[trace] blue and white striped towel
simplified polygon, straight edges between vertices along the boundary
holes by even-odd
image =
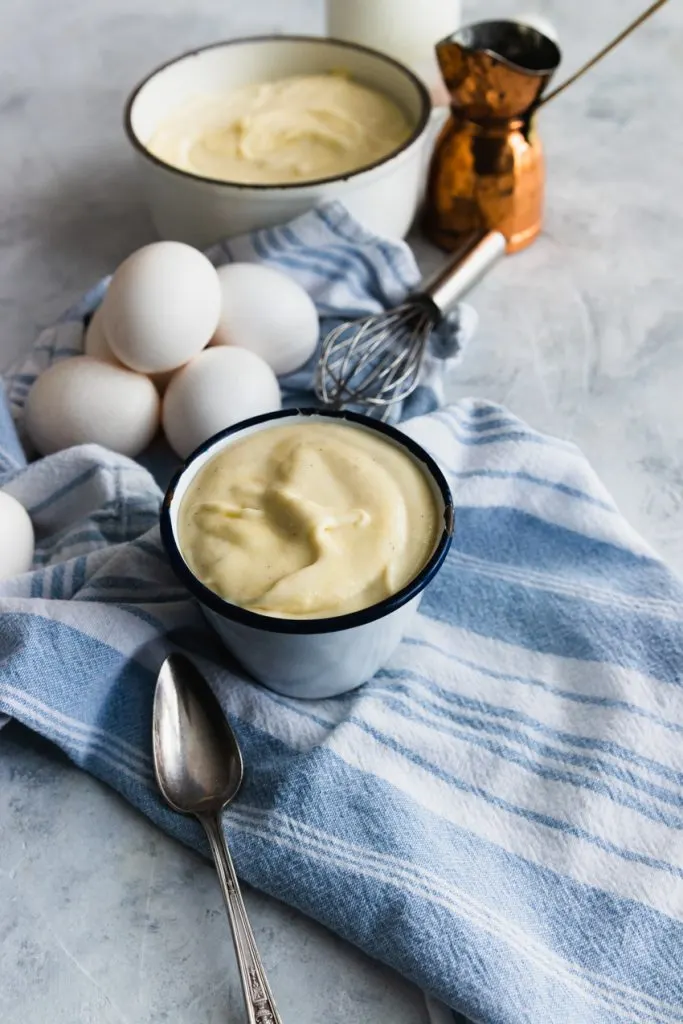
[[[150,475],[135,463],[88,445],[26,466],[6,420],[0,426],[0,483],[30,509],[38,534],[36,571],[0,586],[2,649],[0,709],[53,740],[77,763],[111,785],[169,833],[198,849],[205,849],[199,826],[166,810],[154,787],[150,751],[151,700],[159,660],[175,644],[191,653],[212,681],[239,734],[247,767],[245,788],[224,818],[240,874],[249,883],[299,908],[398,970],[472,1020],[494,1024],[669,1024],[683,1019],[683,587],[625,522],[577,448],[538,433],[497,405],[473,399],[413,420],[404,428],[434,453],[451,480],[458,508],[456,541],[442,572],[425,596],[415,627],[386,668],[357,692],[324,702],[296,703],[253,685],[226,657],[166,565],[156,527],[159,493]],[[288,270],[325,275],[335,256],[282,251]],[[376,244],[374,267],[388,255],[380,280],[394,283],[392,260],[405,249]],[[9,380],[15,403],[20,406],[24,380]],[[361,263],[351,241],[345,255],[354,269]],[[58,329],[40,342],[47,349],[63,336]]]

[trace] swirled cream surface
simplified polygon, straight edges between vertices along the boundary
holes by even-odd
[[[257,612],[288,618],[336,616],[370,606],[402,589],[424,566],[434,550],[439,530],[437,505],[428,478],[406,452],[371,431],[335,423],[312,421],[264,429],[232,444],[216,455],[198,472],[181,502],[177,527],[179,548],[189,567],[206,586],[230,602]]]
[[[198,96],[185,103],[159,124],[146,146],[152,154],[172,166],[205,177],[244,184],[290,184],[343,175],[374,163],[399,147],[409,136],[412,129],[401,109],[387,96],[337,73],[299,76],[247,85],[226,94]]]

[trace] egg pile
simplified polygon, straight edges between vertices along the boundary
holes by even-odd
[[[312,356],[318,337],[318,317],[310,296],[293,280],[276,270],[256,264],[234,263],[216,269],[202,253],[185,243],[167,241],[150,244],[133,253],[115,271],[103,301],[91,320],[85,338],[84,355],[56,362],[39,377],[29,393],[25,413],[26,431],[39,453],[48,454],[76,444],[97,443],[134,458],[150,443],[161,424],[172,449],[183,458],[213,434],[245,418],[280,409],[281,397],[277,376],[297,370]]]

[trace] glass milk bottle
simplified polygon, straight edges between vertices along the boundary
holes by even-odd
[[[441,99],[442,81],[434,50],[435,43],[459,28],[461,11],[459,0],[327,0],[327,32],[330,37],[358,43],[384,52],[407,65],[425,81],[437,101]]]

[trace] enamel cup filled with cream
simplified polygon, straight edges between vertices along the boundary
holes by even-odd
[[[453,505],[448,485],[435,463],[421,447],[395,429],[362,416],[344,412],[284,411],[249,420],[212,438],[189,458],[167,491],[161,518],[162,537],[175,572],[196,598],[226,646],[257,680],[277,691],[294,697],[321,698],[344,692],[365,682],[387,661],[405,633],[424,589],[439,569],[450,545],[453,529]]]

